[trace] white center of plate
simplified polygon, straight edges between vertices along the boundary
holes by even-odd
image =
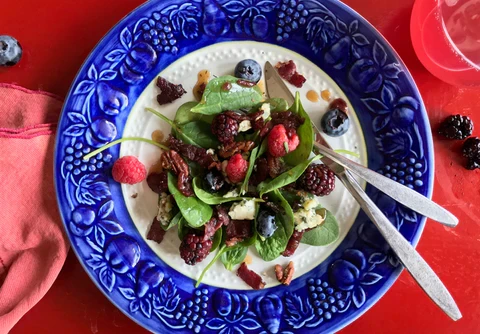
[[[300,91],[303,105],[314,123],[319,125],[321,117],[327,110],[328,102],[321,100],[315,103],[308,101],[305,94],[310,90],[315,90],[319,95],[322,90],[330,90],[332,99],[339,97],[344,99],[349,104],[351,125],[347,133],[339,138],[326,137],[333,149],[346,149],[360,154],[360,159],[351,158],[366,166],[367,158],[363,134],[357,118],[347,98],[331,78],[306,58],[290,50],[269,44],[248,41],[219,43],[193,52],[181,58],[162,71],[159,75],[176,84],[182,84],[187,93],[179,99],[168,105],[159,106],[155,98],[159,92],[154,80],[150,83],[139,97],[132,109],[124,130],[124,137],[138,136],[150,139],[152,132],[160,129],[167,137],[170,132],[170,126],[144,109],[150,106],[172,119],[179,106],[188,101],[194,101],[192,90],[196,82],[198,72],[205,69],[209,70],[213,76],[232,75],[236,64],[241,60],[249,58],[254,59],[262,65],[268,60],[274,65],[279,61],[293,60],[296,64],[298,72],[304,75],[307,80],[304,86],[300,89],[290,85],[292,92]],[[313,269],[328,257],[342,241],[356,218],[360,207],[337,179],[335,190],[329,196],[320,198],[320,203],[337,217],[340,227],[340,238],[333,244],[323,247],[314,247],[301,244],[294,255],[288,258],[282,257],[270,262],[265,262],[257,255],[254,245],[250,247],[248,254],[252,259],[249,268],[262,275],[269,288],[278,284],[273,269],[276,264],[286,265],[290,261],[294,262],[296,278]],[[215,254],[210,254],[204,261],[194,266],[188,266],[179,256],[179,241],[176,227],[169,230],[161,244],[146,240],[146,236],[157,211],[158,195],[151,191],[145,181],[136,185],[122,185],[123,196],[129,213],[139,232],[156,254],[166,263],[179,272],[195,280]],[[234,289],[251,289],[236,274],[236,268],[231,272],[225,269],[221,262],[217,261],[204,277],[203,283],[219,287]],[[158,161],[162,151],[152,145],[140,142],[124,142],[121,147],[120,156],[135,155],[149,168]]]

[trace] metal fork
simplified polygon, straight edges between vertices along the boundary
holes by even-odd
[[[316,136],[323,144],[315,142],[315,146],[317,150],[325,155],[321,160],[325,164],[335,173],[337,177],[356,200],[367,215],[371,219],[397,256],[400,261],[409,272],[419,285],[436,304],[448,315],[454,320],[458,320],[462,317],[461,313],[452,297],[444,285],[439,278],[425,261],[412,246],[391,223],[388,219],[368,196],[352,175],[350,171],[340,164],[331,159],[331,148],[323,138],[318,129],[314,126]],[[290,91],[271,64],[268,61],[265,65],[265,79],[268,96],[279,97],[286,99],[289,105],[293,104],[294,98]]]

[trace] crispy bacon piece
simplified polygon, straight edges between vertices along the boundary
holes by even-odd
[[[298,231],[294,230],[294,231],[288,242],[287,246],[285,250],[282,255],[286,257],[292,256],[295,252],[299,245],[305,231]]]
[[[157,102],[161,105],[170,103],[179,98],[186,93],[181,84],[176,85],[159,76],[156,83],[157,86],[160,90],[160,94],[157,95]]]
[[[149,174],[147,178],[147,183],[151,190],[158,194],[165,193],[169,192],[168,191],[168,179],[167,181],[168,176],[166,172],[162,171],[163,172]]]
[[[258,274],[248,268],[244,261],[242,263],[237,271],[237,275],[251,287],[256,290],[259,290],[264,288],[266,284]]]
[[[290,111],[283,111],[281,112],[272,112],[271,115],[272,119],[272,123],[275,125],[279,124],[283,124],[284,126],[287,130],[291,130],[291,129],[295,130],[306,121],[305,120],[304,118]]]
[[[226,209],[226,208],[220,205],[216,205],[214,213],[212,217],[204,226],[204,240],[206,240],[212,237],[216,232],[219,229],[224,225],[228,225],[230,222],[230,218]]]
[[[233,246],[242,241],[249,238],[253,235],[252,226],[252,221],[248,220],[231,220],[226,226],[226,231],[225,229],[226,235],[225,244],[229,247]]]
[[[156,242],[160,244],[162,242],[166,232],[161,226],[161,223],[158,221],[156,217],[155,217],[147,234],[147,240],[151,240]]]

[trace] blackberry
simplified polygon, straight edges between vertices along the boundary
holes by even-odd
[[[466,140],[463,145],[462,152],[463,150],[463,156],[467,158],[472,159],[479,160],[480,158],[480,138],[476,137],[471,137]]]
[[[467,161],[466,168],[470,170],[480,168],[480,138],[476,137],[471,137],[466,140],[463,145],[462,152],[463,150],[463,156],[467,158],[468,159]]]
[[[472,120],[468,117],[457,114],[458,115],[453,115],[446,118],[441,124],[438,131],[439,134],[449,139],[456,139],[461,140],[466,138],[472,134],[473,128],[473,124]]]
[[[88,161],[83,160],[83,156],[91,152],[91,148],[88,146],[80,142],[78,142],[73,145],[67,146],[65,150],[65,156],[64,160],[65,164],[65,170],[71,173],[76,176],[83,172],[94,172],[98,169],[101,169],[109,166],[112,159],[112,155],[105,153],[99,153],[94,157],[90,158]]]
[[[197,289],[191,299],[179,305],[178,311],[175,315],[175,319],[176,319],[181,323],[185,325],[195,333],[199,333],[203,327],[207,313],[207,302],[209,301],[208,290],[206,289]]]
[[[173,27],[168,17],[161,14],[155,11],[150,18],[141,25],[141,29],[143,33],[143,39],[148,43],[153,46],[154,49],[159,52],[165,52],[174,54],[174,55],[178,53],[178,47],[176,46],[177,42],[174,36],[173,31]]]
[[[215,116],[212,122],[211,126],[211,130],[214,135],[218,138],[221,143],[226,144],[233,142],[235,137],[238,133],[239,126],[236,120],[222,113],[216,116]]]
[[[308,167],[300,179],[299,184],[300,188],[315,195],[320,196],[325,196],[330,194],[334,190],[335,186],[335,174],[326,165],[320,164],[315,164]]]
[[[294,32],[306,23],[306,18],[309,13],[302,2],[303,1],[297,0],[282,0],[282,4],[280,5],[280,9],[277,13],[276,30],[277,36],[276,38],[277,42],[282,42],[286,40],[290,37],[290,34]]]
[[[347,297],[345,292],[339,291],[329,286],[328,282],[324,281],[320,279],[314,279],[312,278],[307,281],[309,294],[309,298],[315,310],[316,315],[323,318],[325,320],[330,320],[333,314],[343,310],[346,305],[345,299]]]
[[[194,265],[200,262],[206,258],[210,252],[212,245],[212,240],[208,239],[204,241],[202,236],[198,236],[193,233],[188,233],[184,238],[180,246],[180,255],[187,265]]]
[[[400,161],[395,161],[389,164],[386,164],[382,169],[378,170],[379,173],[412,189],[421,187],[424,185],[422,177],[426,170],[426,164],[424,160],[411,155],[410,157]]]

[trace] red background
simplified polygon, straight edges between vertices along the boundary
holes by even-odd
[[[407,273],[403,272],[399,279],[380,301],[358,320],[346,328],[341,333],[371,332],[376,333],[480,333],[479,317],[480,313],[480,208],[480,171],[467,171],[462,166],[463,161],[459,153],[461,143],[445,141],[435,136],[435,185],[433,199],[453,212],[461,221],[456,229],[446,228],[439,224],[429,221],[417,249],[438,274],[455,298],[464,317],[455,323],[441,312],[426,296]],[[24,58],[16,67],[0,70],[0,82],[15,83],[30,89],[40,89],[65,97],[71,82],[84,60],[100,38],[119,20],[144,1],[138,0],[43,0],[34,2],[30,0],[2,1],[0,16],[0,34],[14,35],[24,47]],[[115,308],[90,280],[71,251],[64,267],[52,288],[40,302],[20,320],[10,333],[145,333],[145,331]],[[447,115],[458,113],[471,116],[480,126],[479,89],[460,89],[441,82],[427,72],[416,57],[410,41],[409,24],[413,0],[392,1],[384,0],[346,0],[345,2],[372,23],[380,31],[399,53],[415,79],[422,95],[433,127]],[[480,136],[480,129],[473,133]]]

